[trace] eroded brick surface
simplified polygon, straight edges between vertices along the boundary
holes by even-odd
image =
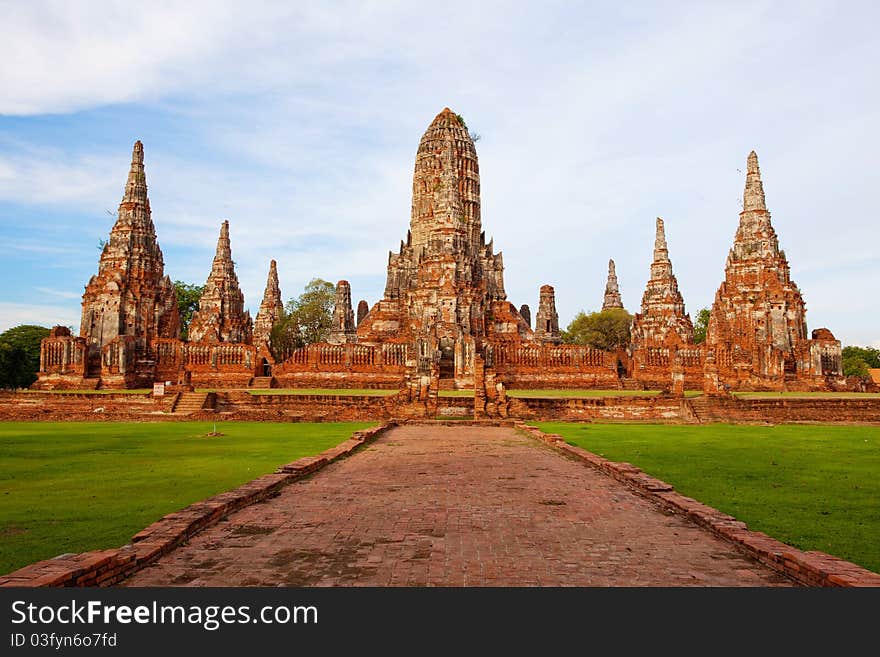
[[[239,511],[132,577],[126,585],[293,585],[424,585],[469,586],[514,585],[665,585],[776,586],[790,583],[680,516],[666,514],[613,479],[562,455],[509,428],[405,426],[394,429],[357,455],[330,465],[314,476],[284,488],[277,498]]]

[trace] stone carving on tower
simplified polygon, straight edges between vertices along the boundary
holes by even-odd
[[[194,313],[189,329],[189,342],[216,342],[251,343],[252,335],[252,322],[249,312],[244,309],[244,296],[240,289],[232,258],[229,234],[229,223],[227,219],[222,224],[212,268],[205,285],[205,289],[200,299],[198,311]]]
[[[617,309],[622,309],[623,307],[616,274],[615,264],[613,259],[609,259],[608,268],[608,274],[603,303],[602,310]]]
[[[94,356],[107,344],[123,336],[131,336],[136,353],[129,355],[139,359],[147,358],[152,340],[159,338],[179,338],[179,314],[175,289],[171,279],[164,274],[163,256],[157,241],[147,192],[143,145],[138,140],[134,145],[130,170],[116,221],[102,250],[97,274],[90,279],[83,295],[80,334],[87,342],[90,353]]]
[[[631,341],[633,348],[670,346],[675,345],[689,345],[694,343],[694,328],[690,317],[685,311],[685,304],[672,269],[672,264],[669,258],[663,219],[657,217],[656,222],[656,230],[653,261],[651,265],[650,276],[642,300],[640,313],[636,313],[633,319],[631,331]]]
[[[272,329],[278,320],[284,316],[284,307],[278,278],[276,260],[271,260],[263,299],[253,325],[253,345],[269,347]]]
[[[354,312],[352,308],[350,284],[345,280],[340,280],[336,286],[335,299],[330,334],[328,342],[332,344],[342,344],[357,341],[357,337]]]

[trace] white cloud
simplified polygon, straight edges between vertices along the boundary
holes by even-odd
[[[23,324],[32,324],[50,327],[57,325],[73,327],[78,331],[80,318],[79,313],[79,304],[75,302],[62,305],[36,304],[27,304],[0,302],[0,332],[4,331],[11,327]]]
[[[65,290],[59,290],[43,287],[36,287],[36,291],[44,295],[65,299],[81,299],[82,295],[77,293]]]
[[[125,154],[85,153],[72,154],[59,148],[0,142],[0,147],[7,152],[0,151],[0,200],[39,205],[71,204],[83,208],[103,204],[107,207],[113,198],[117,204],[123,190],[128,159]]]

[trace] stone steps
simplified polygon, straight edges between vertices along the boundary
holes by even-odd
[[[208,393],[184,392],[179,395],[171,410],[172,414],[190,414],[202,410],[205,406],[208,397]]]
[[[248,385],[252,389],[269,389],[277,387],[277,382],[273,376],[265,376],[261,377],[253,377]]]
[[[697,418],[701,423],[713,421],[713,415],[710,410],[710,402],[705,396],[701,396],[688,399],[691,408]]]

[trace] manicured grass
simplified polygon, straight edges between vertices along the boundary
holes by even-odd
[[[669,483],[681,493],[728,513],[747,523],[751,529],[761,531],[801,549],[824,551],[880,572],[880,426],[789,425],[767,426],[717,424],[696,426],[666,425],[611,425],[563,423],[539,423],[542,430],[563,435],[568,441],[612,460],[629,462]]]
[[[25,389],[18,392],[29,393],[46,393],[62,395],[67,394],[88,394],[97,395],[120,394],[143,395],[152,393],[152,389],[105,389],[99,390],[87,389],[77,390],[79,389],[61,390],[37,390]]]
[[[293,389],[289,388],[280,388],[276,389],[251,389],[247,391],[254,395],[335,395],[358,396],[388,396],[397,394],[400,390],[376,389],[332,389],[316,388],[314,389],[302,388]]]
[[[795,399],[799,398],[806,399],[822,398],[843,399],[880,399],[880,393],[838,392],[774,392],[764,391],[762,392],[734,392],[733,395],[743,399],[761,399],[772,398]]]
[[[612,389],[605,390],[597,389],[544,389],[538,390],[512,389],[508,391],[508,395],[514,397],[543,398],[581,398],[604,397],[624,397],[629,396],[636,397],[655,396],[661,393],[657,390],[634,390]],[[703,394],[702,391],[685,391],[685,397],[695,397]]]
[[[468,390],[464,389],[462,390],[439,390],[439,397],[460,398],[473,398],[475,395],[475,391],[472,389]]]
[[[216,423],[221,437],[205,437],[214,424],[206,422],[152,423],[84,423],[0,422],[0,574],[63,553],[122,546],[132,535],[164,515],[275,470],[276,466],[325,450],[347,439],[355,431],[372,425],[368,423]]]

